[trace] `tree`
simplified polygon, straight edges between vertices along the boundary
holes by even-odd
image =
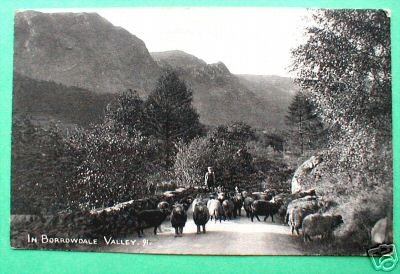
[[[164,165],[166,169],[172,168],[174,158],[176,151],[175,145],[180,141],[187,143],[202,132],[202,127],[199,121],[199,116],[192,105],[192,93],[187,87],[185,83],[179,79],[175,72],[170,71],[160,77],[156,87],[150,94],[147,99],[145,108],[146,116],[146,127],[143,132],[148,136],[152,136],[162,141],[162,153],[164,160]]]
[[[118,95],[115,105],[108,105],[106,114],[108,119],[111,119],[115,121],[116,126],[120,126],[125,128],[130,135],[137,131],[143,131],[145,127],[144,108],[144,102],[139,96],[136,90],[133,91],[130,89],[127,90]]]
[[[344,10],[318,10],[313,13],[314,23],[306,29],[306,42],[293,50],[293,69],[297,76],[297,81],[303,90],[309,92],[313,101],[322,115],[323,121],[330,129],[330,156],[332,168],[342,172],[348,173],[350,180],[359,173],[368,178],[369,182],[374,181],[391,180],[389,173],[381,174],[377,171],[387,170],[391,165],[391,157],[388,152],[391,148],[391,83],[390,18],[384,10],[360,10],[354,9]]]
[[[308,98],[306,93],[299,91],[294,97],[288,109],[288,112],[286,116],[286,122],[289,138],[289,142],[294,150],[300,149],[300,153],[303,154],[304,150],[308,150],[317,148],[323,137],[323,125],[316,111],[316,109],[310,99]]]
[[[240,148],[244,148],[247,142],[251,141],[256,139],[255,131],[248,125],[242,122],[233,122],[225,126],[218,126],[215,130],[211,131],[211,136],[217,140],[225,141],[228,140],[233,143]]]
[[[74,167],[78,160],[68,153],[68,149],[63,140],[63,136],[61,131],[56,124],[51,122],[44,126],[34,123],[30,117],[26,116],[20,117],[16,115],[13,118],[12,168],[12,214],[53,214],[58,211],[67,209],[67,201],[68,199],[66,194],[67,180],[74,175]]]
[[[214,167],[215,172],[218,184],[224,185],[233,190],[234,186],[243,182],[248,183],[251,177],[255,172],[252,155],[247,150],[246,143],[255,138],[253,130],[248,126],[242,123],[233,123],[226,126],[220,126],[210,131],[205,137],[196,138],[188,144],[179,146],[174,167],[175,174],[179,183],[186,185],[204,185],[204,174],[208,166]]]
[[[337,126],[347,130],[357,125],[370,126],[381,129],[389,134],[391,127],[391,73],[390,50],[390,18],[384,10],[360,10],[354,9],[344,10],[318,10],[313,14],[314,24],[306,29],[307,42],[293,50],[293,69],[297,75],[297,81],[303,89],[311,92],[313,98],[324,117],[324,121],[332,126]]]
[[[74,133],[68,141],[72,151],[82,159],[81,163],[77,167],[77,177],[70,181],[68,192],[70,207],[93,208],[109,206],[143,196],[147,191],[147,177],[159,169],[158,164],[157,145],[156,141],[143,135],[139,132],[132,132],[129,134],[114,124],[111,119],[102,124],[97,125],[89,129],[81,129]]]
[[[391,82],[390,17],[386,11],[380,10],[342,9],[338,10],[318,10],[314,12],[312,24],[306,30],[306,42],[293,50],[293,69],[297,76],[297,81],[303,90],[309,92],[320,113],[324,123],[329,129],[329,143],[323,155],[323,164],[318,166],[319,179],[304,181],[310,186],[316,188],[319,193],[330,195],[341,202],[335,210],[341,214],[348,214],[346,226],[342,232],[347,233],[349,239],[358,239],[358,244],[368,242],[371,225],[380,218],[390,216],[391,212],[384,210],[386,204],[391,202],[393,185],[392,180],[391,119]],[[368,211],[368,222],[364,217]]]

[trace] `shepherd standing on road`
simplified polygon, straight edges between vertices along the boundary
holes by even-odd
[[[208,170],[206,174],[205,175],[205,184],[209,191],[214,191],[215,185],[216,183],[215,174],[212,167],[208,167]]]

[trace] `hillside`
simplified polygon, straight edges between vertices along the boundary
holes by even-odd
[[[293,82],[292,78],[270,75],[253,75],[239,74],[241,75],[236,75],[241,83],[257,95],[264,99],[270,100],[276,103],[274,104],[283,107],[286,103],[287,107],[291,99],[294,95],[298,88]]]
[[[46,96],[43,101],[51,100],[55,105],[51,106],[53,115],[57,107],[62,107],[63,100],[76,101],[80,100],[81,93],[62,94],[69,93],[69,87],[77,87],[96,94],[105,94],[105,98],[96,97],[96,105],[103,106],[108,100],[109,94],[114,94],[127,89],[136,89],[142,97],[146,97],[154,88],[155,84],[161,73],[167,69],[174,69],[193,91],[194,105],[200,115],[201,122],[207,125],[215,125],[226,124],[233,121],[243,121],[256,128],[282,128],[284,115],[290,100],[291,94],[275,80],[267,77],[260,81],[258,76],[239,76],[232,74],[222,62],[208,64],[199,58],[178,50],[150,54],[142,40],[120,27],[116,27],[96,13],[44,13],[33,11],[16,12],[15,21],[14,67],[16,73],[35,80],[58,83],[64,86],[63,91],[54,92],[50,95],[49,91],[40,90],[32,102],[25,101],[31,109],[40,107],[33,107],[33,102],[43,106],[40,101],[40,94]],[[63,112],[66,116],[64,120],[76,121],[61,110],[57,117],[61,118]],[[101,119],[88,115],[94,121]],[[18,83],[18,76],[14,83]],[[15,96],[19,95],[16,89]]]
[[[160,76],[160,69],[151,57],[143,41],[122,28],[114,26],[96,13],[42,13],[33,11],[16,12],[15,22],[14,70],[33,79],[52,81],[68,86],[74,86],[88,89],[97,93],[115,93],[128,88],[137,89],[142,95],[146,91],[153,88],[155,81]]]
[[[284,118],[293,93],[294,87],[289,78],[270,76],[246,75],[238,75],[232,74],[226,66],[221,62],[213,64],[208,64],[202,60],[190,54],[180,51],[168,51],[166,52],[152,52],[151,54],[156,62],[162,67],[176,70],[187,81],[194,91],[194,98],[195,104],[202,116],[203,121],[208,124],[217,124],[221,121],[226,122],[237,120],[242,120],[255,127],[263,127],[282,128],[284,125]]]
[[[200,66],[207,66],[206,62],[194,56],[183,51],[178,50],[174,50],[172,51],[156,52],[152,52],[150,53],[154,60],[160,64],[162,66],[171,66],[171,68],[186,68],[184,69]]]
[[[236,75],[238,78],[240,83],[250,90],[255,94],[265,101],[268,109],[273,116],[277,122],[276,128],[280,128],[284,127],[285,116],[287,113],[288,108],[291,102],[292,98],[298,89],[291,78],[285,77],[265,75]]]
[[[35,121],[46,122],[50,120],[59,121],[66,125],[71,124],[75,124],[83,126],[87,126],[91,123],[98,123],[102,121],[104,115],[104,111],[108,103],[116,96],[112,94],[97,94],[81,88],[73,87],[69,87],[52,82],[35,80],[14,72],[13,113],[14,116],[25,115],[30,115]]]

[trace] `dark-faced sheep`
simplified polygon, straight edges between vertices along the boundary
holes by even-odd
[[[171,211],[170,210],[170,205],[169,203],[165,201],[162,201],[158,203],[157,207],[160,211],[161,210],[167,211],[167,216],[169,215]],[[160,233],[162,232],[161,228],[161,224],[158,228]]]
[[[285,193],[281,193],[277,194],[273,197],[274,201],[281,200],[283,201],[287,199],[290,195],[291,194]]]
[[[226,193],[225,192],[221,192],[219,193],[218,194],[217,199],[219,200],[221,204],[222,204],[222,203],[227,197],[226,198]]]
[[[219,200],[215,199],[212,199],[208,201],[207,206],[209,211],[210,219],[213,220],[213,217],[216,223],[218,218],[221,223],[222,216],[223,214],[222,210],[222,206]]]
[[[287,206],[283,204],[282,204],[278,210],[278,215],[280,218],[283,224],[284,223],[285,223],[286,214],[287,210]]]
[[[171,224],[173,228],[174,226],[175,232],[175,237],[181,237],[183,232],[183,227],[185,226],[187,219],[187,215],[183,205],[181,204],[177,204],[173,206],[173,207],[171,215]]]
[[[319,213],[315,213],[305,217],[302,224],[302,230],[304,242],[308,240],[311,241],[311,236],[320,236],[327,239],[332,238],[333,230],[343,223],[342,215],[323,215]]]
[[[269,200],[271,200],[275,195],[276,197],[277,192],[276,189],[265,189],[264,192],[265,193],[270,197]]]
[[[167,210],[162,210],[157,209],[153,210],[144,210],[139,212],[137,218],[138,225],[137,232],[139,237],[140,237],[144,234],[143,229],[146,227],[154,227],[154,233],[156,236],[157,232],[157,229],[166,218],[169,213]]]
[[[236,218],[237,216],[241,216],[241,209],[243,205],[243,199],[241,194],[240,193],[236,193],[232,199],[232,200],[234,204],[233,217]]]
[[[162,201],[158,203],[157,208],[161,210],[168,210],[170,209],[170,205],[169,203],[165,201]]]
[[[184,198],[183,198],[179,200],[178,204],[182,205],[185,211],[187,211],[192,203],[193,202],[193,198],[189,196]]]
[[[251,221],[253,222],[254,215],[256,217],[259,222],[260,220],[258,216],[265,216],[264,221],[270,216],[271,216],[272,220],[272,222],[274,222],[273,217],[274,214],[278,213],[278,210],[280,206],[281,205],[273,202],[261,200],[256,200],[252,203],[251,208]]]
[[[285,206],[287,209],[288,204],[293,200],[294,200],[293,196],[290,194],[285,193],[281,193],[276,195],[275,195],[271,201],[276,202],[278,202]]]
[[[160,201],[156,198],[154,197],[150,197],[145,200],[147,200],[147,204],[148,208],[145,209],[156,209],[159,202]]]
[[[224,220],[228,219],[231,220],[233,216],[234,204],[231,199],[227,199],[222,202],[222,207],[224,216]]]
[[[253,191],[252,196],[255,200],[263,200],[267,201],[268,199],[268,195],[266,193],[262,192],[254,192]]]
[[[203,229],[203,233],[207,233],[206,232],[205,226],[208,221],[210,218],[209,211],[207,207],[204,203],[200,202],[198,202],[194,207],[193,214],[193,218],[194,222],[197,226],[197,233],[198,235],[201,231],[200,227],[204,228]]]
[[[250,197],[247,197],[244,199],[243,206],[246,213],[246,217],[248,217],[248,219],[251,215],[251,206],[254,201],[254,199]]]
[[[215,192],[211,192],[211,194],[210,192],[208,196],[209,200],[213,199],[217,199],[218,194]]]
[[[288,199],[289,195],[285,193],[281,193],[276,195],[275,195],[271,201],[272,202],[279,203],[280,205],[279,209],[278,210],[278,214],[283,224],[285,221],[286,214],[287,210],[287,207],[291,200],[292,199]]]

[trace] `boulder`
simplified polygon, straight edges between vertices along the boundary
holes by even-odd
[[[382,244],[384,243],[389,244],[393,242],[392,225],[392,219],[387,217],[385,217],[376,222],[376,223],[371,230],[371,241],[372,245]]]
[[[322,161],[322,156],[318,155],[319,156],[313,156],[311,157],[298,167],[294,174],[294,175],[291,182],[291,189],[292,193],[295,193],[304,190],[304,179],[315,170],[315,169]]]

